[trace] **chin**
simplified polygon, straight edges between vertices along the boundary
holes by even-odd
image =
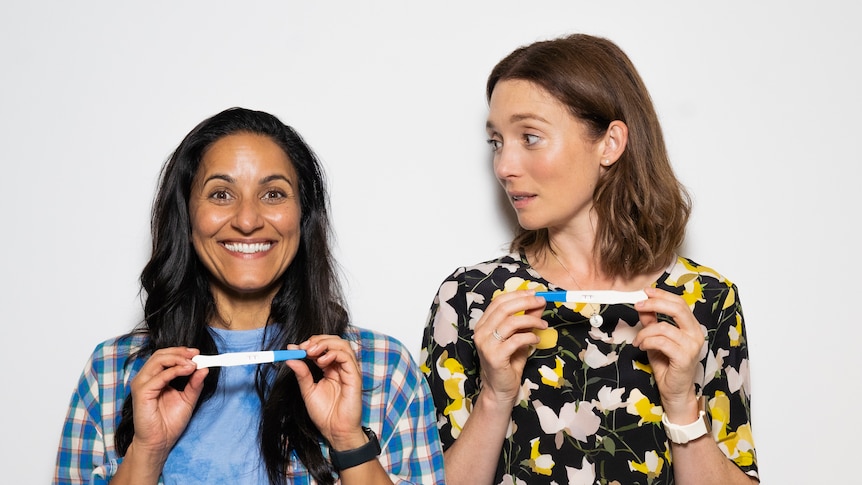
[[[277,283],[269,281],[265,282],[255,281],[256,282],[245,281],[241,282],[229,283],[223,285],[227,290],[237,295],[240,295],[246,297],[253,297],[257,295],[274,295],[277,287]]]
[[[519,218],[518,221],[520,227],[525,230],[533,231],[545,228],[548,226],[536,221],[525,219]]]

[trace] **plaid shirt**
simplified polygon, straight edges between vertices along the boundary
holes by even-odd
[[[444,484],[443,457],[437,429],[435,410],[426,381],[407,349],[393,337],[351,326],[344,337],[349,340],[357,354],[363,376],[363,388],[375,391],[363,393],[363,425],[373,429],[378,435],[382,450],[379,460],[396,484]],[[143,359],[131,359],[130,355],[142,345],[146,337],[129,335],[105,341],[97,346],[87,364],[72,397],[63,428],[53,480],[53,484],[108,484],[122,460],[114,446],[114,434],[119,423],[124,399],[129,395],[131,381],[143,365]],[[314,483],[306,469],[294,454],[291,458],[292,484]],[[321,443],[327,456],[326,444]]]

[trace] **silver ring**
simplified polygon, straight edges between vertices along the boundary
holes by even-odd
[[[492,333],[492,336],[497,340],[501,342],[503,342],[507,339],[503,337],[498,333],[497,329],[494,329]]]

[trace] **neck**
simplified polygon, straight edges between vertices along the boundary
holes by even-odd
[[[550,237],[549,244],[527,256],[530,263],[545,279],[563,288],[581,290],[608,290],[631,291],[640,290],[654,284],[664,271],[664,268],[648,273],[638,274],[628,278],[620,277],[610,277],[602,271],[599,259],[592,252],[593,238],[561,237],[560,233]]]
[[[210,325],[231,330],[246,330],[264,327],[268,324],[272,300],[275,294],[265,296],[236,294],[230,294],[213,289],[213,294],[216,310],[215,314],[210,322]]]
[[[541,269],[542,274],[553,283],[563,282],[562,287],[585,290],[610,289],[613,283],[613,279],[606,277],[602,271],[600,263],[593,252],[594,238],[591,232],[588,234],[584,232],[573,234],[556,231],[549,231],[549,240],[547,245],[536,252],[535,261]]]

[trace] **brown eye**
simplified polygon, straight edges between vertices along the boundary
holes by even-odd
[[[223,190],[220,190],[213,192],[210,196],[211,199],[222,200],[226,200],[230,199],[230,196],[228,192]]]
[[[286,197],[286,195],[283,191],[279,190],[269,190],[264,194],[263,198],[267,200],[275,200],[282,199]]]

